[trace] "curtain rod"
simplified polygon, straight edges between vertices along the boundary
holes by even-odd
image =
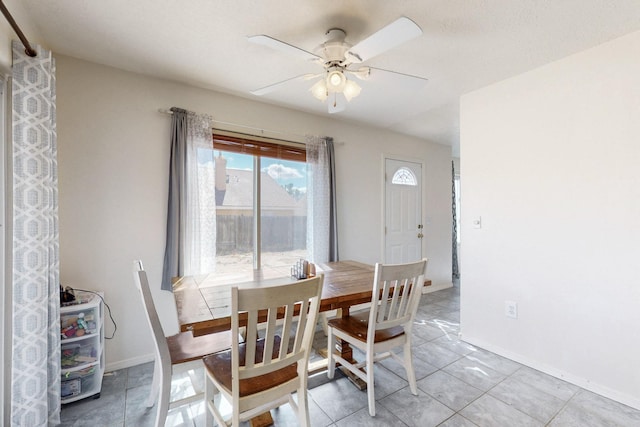
[[[15,32],[24,46],[25,48],[25,52],[28,56],[33,57],[37,57],[37,52],[33,49],[21,30],[6,7],[2,0],[0,0],[0,9],[4,16]]]
[[[234,123],[228,122],[220,121],[213,119],[213,121],[217,124],[232,126],[236,126],[238,127],[256,131],[272,133],[279,134],[287,136],[288,135],[297,137],[303,139],[300,141],[292,141],[302,143],[306,140],[307,135],[298,134],[289,132],[270,130],[263,129],[241,124]],[[171,110],[159,108],[158,111],[159,113],[171,115],[174,113]],[[342,141],[339,142],[334,140],[334,145],[340,146],[346,143]]]
[[[213,119],[213,122],[217,124],[224,125],[233,126],[247,129],[255,131],[259,131],[264,134],[265,132],[270,133],[297,137],[302,139],[302,141],[294,141],[297,142],[303,142],[307,135],[298,134],[287,132],[272,130],[265,129],[236,123],[228,122],[221,121]],[[172,111],[165,109],[157,109],[160,113],[172,115],[173,113]]]

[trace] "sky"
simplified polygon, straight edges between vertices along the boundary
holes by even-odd
[[[274,179],[282,186],[292,183],[294,188],[296,188],[302,192],[306,192],[307,179],[306,178],[306,163],[265,157],[261,157],[261,170],[266,173]],[[239,153],[227,152],[223,151],[222,156],[227,159],[227,169],[253,170],[253,156]],[[216,149],[215,156],[217,157],[220,151]]]

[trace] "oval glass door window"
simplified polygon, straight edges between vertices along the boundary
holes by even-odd
[[[392,184],[404,185],[415,186],[417,185],[417,180],[415,174],[410,169],[405,167],[400,167],[394,174],[392,180]]]

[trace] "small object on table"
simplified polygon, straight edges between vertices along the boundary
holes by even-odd
[[[291,271],[291,277],[292,277],[298,280],[310,278],[315,277],[316,269],[314,264],[304,259],[301,259],[292,266]]]

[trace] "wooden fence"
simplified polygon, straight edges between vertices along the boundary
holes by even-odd
[[[262,251],[275,252],[296,250],[306,248],[307,226],[306,216],[262,216],[261,220],[262,238]],[[253,250],[253,216],[239,215],[217,215],[217,238],[216,251],[218,255],[224,255]]]

